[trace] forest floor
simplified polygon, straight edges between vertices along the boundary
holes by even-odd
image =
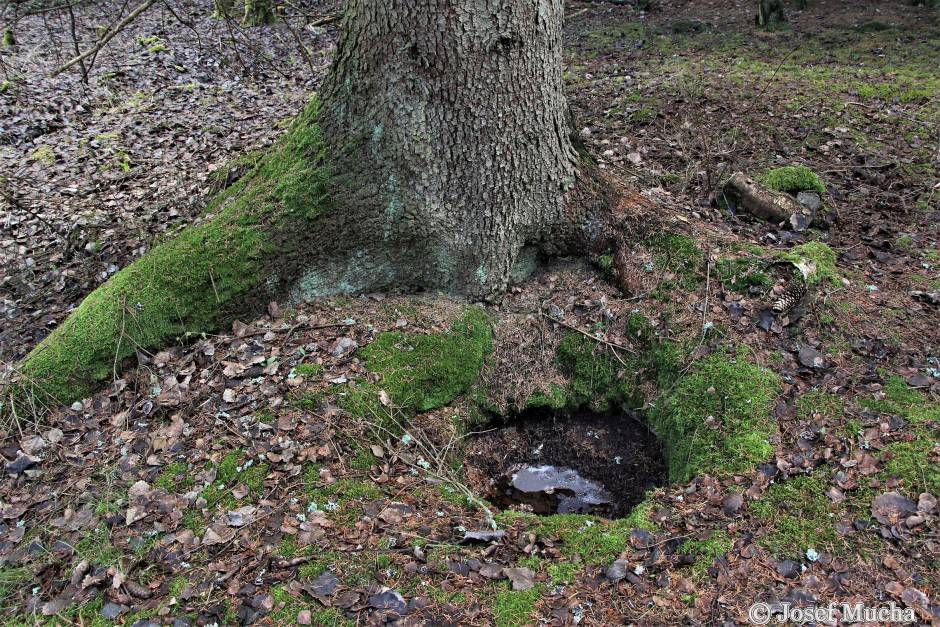
[[[724,0],[690,3],[665,0],[651,13],[616,4],[569,2],[566,36],[567,88],[584,143],[610,176],[626,184],[646,223],[629,258],[619,260],[624,282],[582,260],[555,260],[520,285],[478,326],[478,309],[431,294],[370,294],[270,306],[267,316],[139,358],[99,394],[76,404],[0,423],[0,621],[4,624],[590,624],[749,624],[748,608],[842,604],[908,608],[921,624],[940,624],[940,246],[940,11],[899,3],[813,2],[776,33],[755,30],[750,6]],[[26,19],[16,26],[17,46],[0,48],[0,336],[4,368],[11,368],[101,282],[197,217],[209,199],[250,167],[318,88],[336,43],[336,24],[306,27],[335,10],[325,3],[278,25],[247,30],[211,18],[206,6],[182,3],[182,23],[162,4],[141,16],[99,56],[85,84],[77,71],[48,76],[73,54],[69,18]],[[538,516],[523,506],[500,511],[482,500],[516,446],[587,458],[585,477],[618,466],[609,479],[640,485],[663,476],[655,446],[629,449],[640,437],[557,418],[550,426],[489,422],[492,414],[555,403],[558,390],[603,410],[603,396],[616,388],[642,426],[672,411],[693,421],[686,441],[659,431],[671,481],[649,491],[626,519],[577,514]],[[827,224],[797,232],[718,207],[719,185],[737,170],[756,176],[783,165],[805,165],[823,177]],[[798,314],[772,315],[768,306],[784,286],[775,262],[796,251],[809,251],[827,274]],[[76,6],[77,33],[87,45],[99,18]],[[648,474],[627,478],[631,460]]]

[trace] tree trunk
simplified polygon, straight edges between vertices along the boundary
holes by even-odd
[[[772,31],[778,29],[787,21],[784,13],[783,0],[758,0],[758,12],[755,21],[757,26]]]
[[[214,7],[213,18],[218,19],[226,19],[230,17],[233,8],[232,4],[232,0],[213,0]]]
[[[563,0],[520,2],[509,0],[463,3],[445,9],[435,0],[349,0],[334,64],[322,90],[321,128],[332,155],[333,195],[343,204],[345,218],[335,237],[349,253],[338,257],[334,249],[314,252],[312,281],[300,281],[300,292],[309,287],[314,295],[324,284],[378,287],[413,285],[441,289],[483,299],[498,297],[531,267],[538,256],[576,250],[600,235],[586,227],[595,208],[575,193],[578,183],[590,181],[590,167],[572,144],[572,124],[563,92],[562,63]]]
[[[267,24],[271,24],[275,22],[275,17],[270,4],[270,0],[245,0],[244,7],[244,14],[242,22],[244,26],[257,26]]]
[[[611,212],[607,185],[572,137],[573,125],[562,89],[562,0],[485,0],[445,5],[435,0],[348,0],[336,58],[320,94],[255,170],[217,196],[198,223],[117,274],[88,297],[71,316],[25,359],[14,395],[69,403],[115,372],[120,361],[141,348],[149,348],[220,327],[237,315],[252,315],[271,300],[301,301],[319,295],[410,287],[439,289],[481,300],[495,300],[535,267],[540,256],[568,253],[599,254],[611,239],[608,227],[623,210],[623,202]]]

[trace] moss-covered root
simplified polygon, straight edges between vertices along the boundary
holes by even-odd
[[[246,177],[219,194],[208,207],[201,223],[183,231],[178,237],[153,249],[89,295],[68,319],[26,357],[13,384],[14,396],[25,402],[27,395],[44,404],[67,403],[87,395],[95,383],[110,376],[135,349],[161,346],[185,336],[213,330],[237,313],[253,310],[273,296],[276,285],[267,276],[284,273],[284,268],[272,269],[291,242],[329,208],[324,146],[315,119],[317,105],[315,101],[299,116],[275,149]]]

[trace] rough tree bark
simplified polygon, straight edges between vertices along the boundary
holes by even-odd
[[[531,267],[537,256],[575,250],[599,236],[595,188],[586,196],[577,185],[597,180],[571,141],[572,125],[563,91],[562,64],[563,0],[472,2],[445,8],[435,0],[353,0],[348,2],[341,40],[330,73],[323,88],[320,121],[327,144],[331,147],[334,195],[343,205],[345,218],[335,234],[346,254],[321,249],[311,272],[299,284],[300,293],[319,294],[327,285],[346,285],[358,290],[377,286],[412,285],[439,288],[481,299],[496,298]]]
[[[245,0],[244,5],[244,13],[242,23],[246,26],[257,26],[267,24],[271,24],[276,21],[274,13],[271,7],[270,0]],[[216,0],[216,10],[218,13],[218,0]]]
[[[446,4],[435,0],[348,0],[336,56],[322,91],[270,154],[246,177],[218,195],[197,224],[128,267],[89,296],[68,320],[29,355],[21,369],[20,393],[68,402],[87,393],[95,381],[109,377],[135,349],[152,347],[219,327],[236,315],[251,315],[273,299],[298,302],[322,294],[371,291],[405,286],[441,289],[477,300],[494,300],[535,267],[539,256],[599,252],[608,245],[610,200],[607,185],[573,138],[573,125],[563,92],[562,67],[563,0],[486,0]]]

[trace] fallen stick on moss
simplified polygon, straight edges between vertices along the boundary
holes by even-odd
[[[801,231],[808,227],[812,222],[814,218],[813,212],[789,195],[772,189],[758,182],[741,172],[737,172],[725,184],[723,190],[726,197],[754,216],[777,224],[784,222],[790,225],[794,230]]]
[[[551,321],[564,327],[582,334],[583,335],[594,341],[607,346],[624,351],[631,354],[636,354],[635,351],[625,346],[605,340],[576,327],[566,323],[543,312],[540,312],[542,316]]]

